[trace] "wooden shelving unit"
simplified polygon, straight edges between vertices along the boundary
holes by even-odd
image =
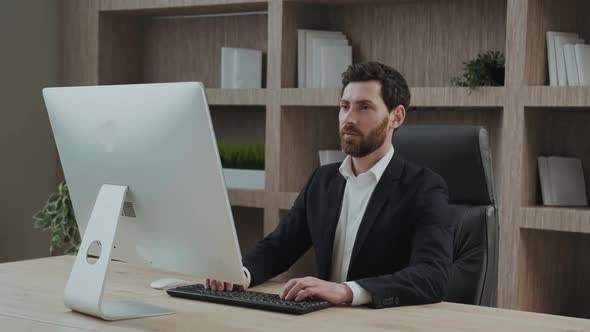
[[[411,86],[412,100],[407,119],[408,124],[465,124],[487,126],[490,135],[498,200],[500,225],[498,307],[590,317],[589,300],[574,295],[589,292],[590,268],[585,257],[590,241],[590,209],[541,207],[536,162],[538,156],[546,154],[570,155],[582,158],[586,171],[586,180],[590,180],[590,87],[544,87],[547,74],[545,36],[546,30],[573,31],[590,41],[590,28],[584,14],[590,10],[590,3],[583,0],[554,1],[550,0],[384,0],[366,1],[331,0],[62,0],[63,30],[62,83],[68,85],[139,83],[198,80],[206,84],[217,140],[265,143],[266,188],[262,191],[229,190],[241,246],[244,251],[265,234],[273,230],[291,206],[313,170],[319,165],[317,149],[339,148],[337,118],[340,89],[304,89],[296,87],[297,28],[343,31],[353,46],[353,62],[376,60],[395,67],[405,76]],[[220,50],[222,46],[245,47],[264,50],[265,72],[262,89],[220,90]],[[451,87],[450,78],[460,75],[464,62],[487,50],[499,50],[506,54],[506,86],[479,88],[472,92],[465,88]],[[281,278],[313,272],[313,255],[309,255]]]

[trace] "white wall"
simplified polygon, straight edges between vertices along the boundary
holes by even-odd
[[[0,4],[0,262],[29,259],[48,255],[49,235],[33,228],[32,216],[40,209],[50,193],[55,191],[56,179],[56,152],[47,115],[42,98],[42,87],[58,85],[59,61],[58,0],[2,0]]]

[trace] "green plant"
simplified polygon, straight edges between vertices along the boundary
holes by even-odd
[[[218,145],[222,166],[225,168],[247,169],[260,170],[264,170],[264,145],[260,144],[226,144],[220,143]]]
[[[498,51],[489,51],[482,54],[478,54],[477,58],[467,62],[463,62],[464,66],[464,74],[460,77],[451,78],[451,83],[455,85],[470,88],[470,92],[479,86],[504,86],[505,66],[505,58],[503,53]]]
[[[67,184],[63,181],[59,186],[57,192],[50,195],[46,203],[44,208],[33,217],[34,221],[34,227],[43,229],[51,232],[51,239],[49,249],[50,253],[53,253],[54,249],[69,245],[66,254],[76,254],[79,248],[81,240],[72,205]]]

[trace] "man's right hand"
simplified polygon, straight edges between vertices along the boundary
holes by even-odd
[[[234,290],[241,291],[247,289],[250,285],[250,281],[245,274],[244,277],[244,283],[241,285],[225,282],[208,278],[204,278],[204,283],[205,289],[209,289],[217,291],[226,291],[230,292]]]

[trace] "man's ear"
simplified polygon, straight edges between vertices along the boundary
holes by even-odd
[[[389,114],[390,120],[390,124],[391,126],[394,130],[401,126],[405,120],[406,112],[405,107],[401,105],[399,105]]]

